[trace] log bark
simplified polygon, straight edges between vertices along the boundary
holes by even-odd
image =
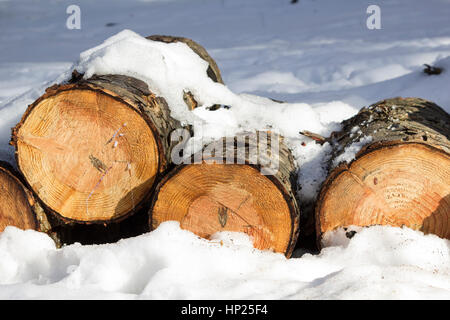
[[[149,198],[155,182],[170,164],[171,143],[168,137],[173,129],[180,127],[180,123],[171,117],[169,108],[164,98],[155,96],[144,82],[127,76],[117,75],[94,76],[86,81],[75,71],[71,83],[53,86],[47,89],[45,94],[28,107],[20,122],[13,130],[12,144],[16,150],[16,158],[18,167],[33,191],[49,210],[65,223],[104,223],[121,220],[137,211]]]
[[[299,234],[300,214],[297,199],[297,169],[290,151],[283,141],[281,137],[269,135],[269,139],[261,139],[261,132],[257,137],[242,135],[232,138],[223,138],[208,145],[199,153],[193,155],[188,163],[181,164],[168,173],[157,186],[150,210],[150,230],[156,229],[162,222],[172,220],[179,221],[181,228],[189,230],[204,238],[210,239],[213,234],[220,231],[245,232],[251,237],[256,248],[281,252],[290,257]],[[273,149],[275,138],[278,142],[279,150]]]
[[[444,238],[450,238],[450,115],[432,102],[417,98],[394,98],[381,101],[361,110],[356,116],[343,122],[343,130],[332,135],[334,152],[330,166],[330,173],[323,185],[316,206],[316,230],[320,246],[320,237],[326,232],[336,228],[354,225],[361,226],[380,225],[403,226],[429,233],[433,233]],[[360,148],[351,162],[347,152]]]
[[[0,162],[0,233],[8,226],[13,226],[25,230],[30,229],[47,233],[53,238],[58,246],[60,243],[57,234],[52,231],[52,228],[47,216],[39,202],[35,198],[30,190],[26,186],[19,175],[12,166],[5,162]]]

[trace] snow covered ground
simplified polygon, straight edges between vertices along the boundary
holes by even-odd
[[[316,256],[306,254],[299,258],[287,259],[282,255],[253,249],[250,240],[243,234],[221,234],[211,241],[201,239],[189,232],[180,229],[177,222],[166,222],[153,232],[134,238],[122,240],[115,244],[92,246],[71,245],[57,251],[51,239],[44,234],[33,231],[23,231],[9,226],[0,236],[0,299],[137,299],[326,299],[448,299],[450,290],[449,242],[432,235],[424,235],[406,228],[372,227],[357,233],[350,241],[342,230],[333,235],[326,249]]]
[[[338,123],[354,114],[362,107],[382,99],[397,96],[416,96],[431,100],[450,112],[450,73],[444,71],[440,76],[428,76],[422,72],[424,62],[450,70],[450,0],[412,1],[378,1],[381,11],[381,30],[369,30],[366,25],[368,1],[301,0],[293,6],[290,1],[260,0],[217,0],[129,1],[107,0],[85,1],[18,1],[0,0],[0,160],[13,161],[11,148],[8,144],[11,127],[16,124],[29,103],[33,102],[49,84],[65,79],[73,65],[88,72],[115,71],[134,75],[154,85],[145,70],[141,70],[143,55],[117,62],[118,54],[142,52],[148,49],[139,39],[139,35],[166,34],[189,37],[203,44],[218,64],[227,87],[214,87],[199,76],[200,89],[196,93],[205,105],[218,102],[235,105],[231,109],[212,112],[200,107],[193,115],[178,114],[204,120],[209,126],[206,131],[212,138],[222,134],[216,123],[225,123],[230,131],[255,124],[272,125],[288,137],[301,171],[301,196],[305,199],[313,199],[325,173],[320,164],[325,161],[328,150],[299,136],[297,131],[308,130],[326,135],[338,128]],[[244,234],[219,234],[215,240],[206,241],[180,229],[176,223],[166,223],[154,232],[113,244],[98,246],[71,245],[57,251],[47,235],[9,228],[0,234],[0,298],[270,298],[315,299],[338,298],[450,298],[450,241],[406,229],[379,227],[364,229],[348,240],[342,231],[327,235],[327,247],[317,257],[307,254],[287,261],[282,255],[253,250]],[[135,51],[117,50],[120,46],[89,50],[125,29],[116,37],[135,42]],[[66,7],[75,3],[81,7],[81,30],[66,29]],[[195,82],[176,81],[169,76],[166,83],[195,87]],[[287,101],[288,105],[280,107],[261,96]],[[201,63],[187,67],[201,70]],[[212,95],[221,101],[211,101]]]

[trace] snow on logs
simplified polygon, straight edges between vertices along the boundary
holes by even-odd
[[[200,57],[207,62],[208,62],[209,66],[207,70],[207,75],[215,82],[224,83],[222,78],[221,73],[215,61],[209,54],[204,47],[203,47],[196,42],[188,38],[172,36],[160,35],[153,35],[145,38],[154,41],[158,41],[166,43],[171,43],[182,42],[186,44],[193,51]]]
[[[173,43],[180,42],[184,43],[194,52],[201,58],[206,61],[209,65],[207,70],[207,74],[209,78],[215,82],[219,83],[224,84],[220,71],[215,61],[209,54],[204,47],[203,47],[196,42],[188,38],[172,36],[160,35],[153,35],[146,38],[153,41],[157,41],[167,43]],[[197,107],[197,102],[190,91],[188,91],[183,93],[183,98],[190,111]],[[211,111],[216,109],[219,108],[218,104],[210,107]]]
[[[436,104],[419,98],[394,98],[376,103],[367,108],[363,108],[357,115],[343,122],[343,130],[332,135],[334,143],[334,153],[331,164],[332,169],[320,192],[316,208],[316,228],[319,239],[324,232],[340,227],[354,225],[360,226],[381,225],[404,226],[450,239],[450,116]]]
[[[182,127],[179,122],[170,116],[170,110],[164,97],[157,97],[143,81],[123,75],[95,75],[88,79],[83,79],[75,70],[69,83],[53,86],[47,89],[45,94],[28,107],[20,122],[13,130],[12,144],[16,150],[16,159],[18,167],[33,191],[42,201],[48,209],[64,222],[89,223],[104,223],[121,220],[132,214],[142,205],[148,201],[155,182],[170,164],[171,143],[169,135],[174,129]],[[212,60],[205,50],[191,40],[183,38],[175,38],[194,46],[212,65]],[[218,69],[214,62],[211,70],[217,81],[221,80]],[[162,41],[170,41],[171,37],[163,37]],[[194,108],[192,95],[189,107]]]
[[[155,229],[164,221],[172,220],[179,221],[182,228],[208,239],[217,232],[224,231],[245,232],[252,238],[254,246],[259,249],[273,250],[291,256],[298,236],[300,214],[296,198],[297,172],[291,152],[278,134],[259,132],[252,135],[243,135],[231,138],[224,138],[208,145],[200,152],[193,155],[188,164],[181,164],[168,173],[157,186],[150,213],[150,229]]]

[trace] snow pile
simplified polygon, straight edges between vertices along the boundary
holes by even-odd
[[[183,99],[183,91],[192,91],[200,104],[213,105],[216,99],[220,99],[232,103],[234,97],[226,87],[215,83],[207,77],[208,63],[203,60],[184,43],[178,42],[169,44],[161,42],[148,40],[129,30],[125,30],[106,40],[100,45],[81,53],[79,62],[74,68],[81,73],[85,73],[83,78],[87,79],[94,75],[117,74],[130,76],[141,80],[147,83],[151,91],[157,95],[165,98],[171,109],[171,115],[180,121],[192,123],[194,119]]]
[[[33,231],[23,231],[9,226],[0,236],[0,298],[65,299],[228,299],[379,299],[450,299],[450,242],[432,235],[427,235],[405,228],[373,227],[360,230],[349,240],[345,235],[345,230],[339,230],[326,235],[327,247],[317,256],[305,254],[299,258],[286,259],[283,255],[254,249],[246,235],[229,233],[218,234],[210,241],[202,239],[187,231],[180,229],[178,223],[166,222],[153,232],[107,245],[83,246],[76,244],[56,249],[51,239],[44,234]]]

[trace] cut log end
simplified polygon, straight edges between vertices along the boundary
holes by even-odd
[[[38,100],[29,110],[15,130],[13,140],[16,146],[17,163],[21,171],[34,191],[45,204],[64,219],[86,222],[117,220],[134,209],[136,205],[142,201],[151,188],[159,168],[158,146],[153,131],[146,121],[135,109],[99,90],[81,89],[63,90]]]
[[[379,225],[404,226],[450,239],[450,156],[441,150],[425,144],[417,143],[399,143],[367,152],[360,156],[348,166],[341,167],[335,170],[326,181],[322,189],[316,214],[317,220],[317,231],[319,236],[338,227],[354,225],[361,226]]]
[[[22,183],[6,168],[0,165],[0,233],[8,226],[14,226],[21,229],[29,229],[38,230],[38,224],[32,208],[33,202],[31,196]]]
[[[252,238],[254,247],[261,249],[266,249],[284,253],[290,255],[293,248],[297,220],[293,218],[297,214],[292,214],[293,206],[269,176],[262,175],[256,167],[242,164],[226,164],[208,163],[204,161],[202,164],[194,164],[181,166],[168,175],[160,184],[151,211],[151,228],[155,229],[163,222],[171,220],[179,221],[181,228],[188,230],[208,240],[216,232],[225,231],[244,232]]]

